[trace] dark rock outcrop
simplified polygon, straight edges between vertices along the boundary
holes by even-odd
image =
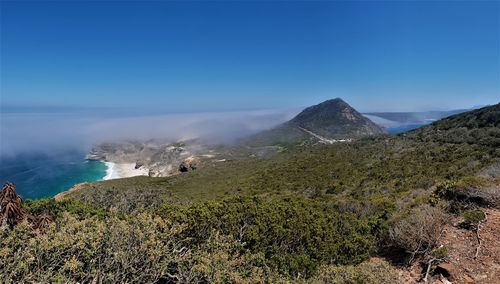
[[[190,157],[185,160],[179,165],[179,172],[186,172],[190,171],[195,170],[197,169],[200,163],[200,159],[195,157]]]
[[[189,171],[189,167],[186,163],[182,162],[179,166],[179,172],[187,172]]]

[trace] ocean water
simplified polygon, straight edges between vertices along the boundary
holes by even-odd
[[[419,124],[406,124],[395,127],[386,128],[386,131],[390,134],[398,134],[413,130],[421,127],[428,124],[429,123],[421,123]]]
[[[85,153],[77,151],[67,151],[69,152],[47,154],[46,153],[21,154],[14,156],[0,157],[0,181],[3,187],[4,182],[9,181],[15,184],[17,191],[24,199],[37,199],[47,197],[52,197],[59,193],[67,190],[77,183],[102,180],[106,176],[107,166],[102,162],[85,160]]]

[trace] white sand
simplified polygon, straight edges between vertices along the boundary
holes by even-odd
[[[107,180],[120,178],[124,178],[136,176],[147,176],[149,172],[148,169],[143,168],[137,169],[135,169],[135,163],[121,163],[105,162],[105,163],[107,167],[107,173],[103,180]]]

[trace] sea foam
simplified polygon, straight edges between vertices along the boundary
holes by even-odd
[[[103,178],[103,180],[108,180],[113,179],[120,178],[120,177],[116,168],[116,164],[112,162],[104,162],[107,168],[106,170],[106,174]]]

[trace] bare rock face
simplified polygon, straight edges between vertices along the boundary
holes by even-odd
[[[473,278],[468,275],[465,275],[463,279],[464,283],[470,284],[474,284],[475,282]]]
[[[191,140],[182,142],[171,142],[159,140],[149,140],[147,141],[126,141],[110,143],[103,143],[94,146],[87,156],[87,159],[92,160],[108,161],[116,163],[130,163],[134,164],[135,169],[144,169],[150,177],[160,177],[174,175],[182,172],[194,170],[207,161],[216,158],[216,153],[208,147],[210,146],[195,140]]]
[[[444,263],[440,263],[435,270],[435,273],[438,273],[442,275],[452,281],[456,281],[457,269],[452,263],[446,262]]]
[[[357,122],[359,119],[360,121],[359,117],[352,108],[349,108],[345,107],[341,109],[341,111],[342,115],[348,120],[353,122]]]
[[[189,170],[189,166],[183,162],[179,165],[179,172],[188,172]]]
[[[199,158],[192,156],[184,160],[179,166],[179,172],[186,172],[190,171],[195,170],[197,169],[201,162]]]

